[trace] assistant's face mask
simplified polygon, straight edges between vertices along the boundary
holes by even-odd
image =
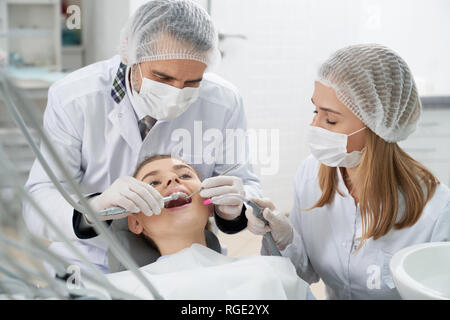
[[[137,108],[138,108],[144,113],[157,120],[170,120],[176,118],[187,110],[191,104],[197,100],[199,92],[199,88],[188,87],[181,89],[143,77],[139,63],[138,66],[141,76],[142,81],[141,88],[138,94],[133,93],[133,98]]]
[[[332,167],[340,167],[351,168],[356,167],[360,163],[364,149],[360,151],[354,151],[350,153],[347,153],[347,145],[348,137],[353,135],[367,128],[364,127],[348,135],[334,132],[315,126],[309,125],[307,132],[307,140],[309,144],[311,152],[316,159],[323,164]]]

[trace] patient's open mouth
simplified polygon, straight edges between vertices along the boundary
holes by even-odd
[[[165,204],[165,208],[171,208],[180,207],[184,205],[188,204],[192,202],[192,198],[187,198],[187,194],[186,196],[180,196],[177,200],[173,200],[168,202]]]

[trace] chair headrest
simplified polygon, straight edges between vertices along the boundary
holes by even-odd
[[[110,227],[112,232],[117,238],[119,242],[139,267],[147,265],[156,261],[161,256],[158,250],[157,250],[143,237],[130,232],[128,228],[128,219],[119,219],[112,222]],[[209,230],[205,230],[205,236],[207,247],[221,254],[221,246],[219,241],[215,234]],[[108,261],[110,273],[123,271],[128,269],[112,254],[111,250],[108,250]]]

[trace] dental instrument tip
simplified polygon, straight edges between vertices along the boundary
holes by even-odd
[[[212,203],[211,199],[208,199],[203,202],[204,205],[208,205]]]
[[[171,196],[172,200],[177,200],[179,198],[180,194],[179,192],[175,192],[177,193],[173,193]]]

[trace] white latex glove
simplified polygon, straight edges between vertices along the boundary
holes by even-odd
[[[223,218],[229,220],[234,219],[240,215],[242,210],[243,202],[242,200],[235,197],[228,198],[219,200],[215,200],[214,197],[232,193],[236,194],[237,193],[245,196],[245,192],[241,178],[233,176],[216,176],[204,180],[202,183],[203,190],[200,192],[200,196],[204,198],[211,198],[212,203],[216,204],[216,212]]]
[[[269,223],[268,227],[261,219],[256,218],[253,212],[253,208],[248,206],[245,213],[248,220],[248,230],[257,235],[264,235],[265,233],[270,231],[277,246],[280,250],[284,250],[293,240],[293,229],[287,216],[279,212],[271,201],[267,198],[260,199],[256,198],[249,198],[263,209],[263,216]]]
[[[102,210],[111,207],[120,207],[125,209],[130,212],[134,213],[143,212],[146,216],[150,216],[154,214],[160,214],[161,210],[164,206],[163,198],[159,192],[151,186],[130,176],[126,176],[118,179],[105,191],[101,194],[91,199],[90,203],[95,211]]]

